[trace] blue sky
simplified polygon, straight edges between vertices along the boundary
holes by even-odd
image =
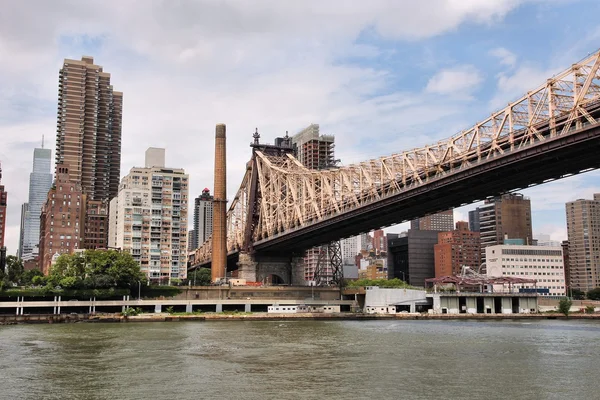
[[[191,197],[212,184],[214,125],[222,122],[228,125],[228,194],[233,198],[250,154],[248,146],[255,126],[267,142],[289,130],[291,134],[312,123],[320,123],[322,132],[336,135],[336,157],[346,164],[424,145],[447,137],[470,126],[600,47],[600,3],[592,0],[431,0],[427,2],[393,0],[345,1],[148,1],[138,0],[112,1],[41,0],[6,4],[0,18],[0,156],[4,173],[3,182],[9,192],[8,245],[10,254],[17,250],[20,206],[25,200],[33,150],[45,134],[47,146],[54,148],[58,71],[64,59],[90,55],[111,74],[114,88],[124,92],[124,110],[122,175],[142,164],[145,147],[166,147],[169,166],[186,168],[191,177]],[[550,234],[554,240],[566,239],[564,202],[600,193],[599,173],[593,172],[523,191],[532,200],[534,233]],[[455,210],[456,219],[464,219],[473,205]]]

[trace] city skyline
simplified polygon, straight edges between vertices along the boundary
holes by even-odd
[[[150,24],[152,13],[183,19],[182,15],[199,13],[199,6],[189,5],[162,9],[150,7],[139,19],[139,32],[129,31],[127,24],[90,4],[74,10],[77,25],[65,15],[55,21],[46,20],[38,26],[12,24],[0,17],[3,27],[0,36],[15,53],[11,61],[0,66],[2,88],[0,102],[7,105],[0,113],[0,133],[8,142],[0,152],[4,170],[3,183],[10,194],[6,237],[9,255],[15,253],[19,243],[20,205],[28,200],[26,184],[31,152],[41,133],[51,138],[56,126],[56,76],[63,59],[92,55],[112,73],[113,84],[127,94],[124,106],[122,174],[141,163],[139,141],[167,149],[175,161],[166,164],[184,169],[190,174],[190,196],[197,197],[203,187],[211,187],[213,159],[210,151],[198,158],[198,151],[212,146],[212,130],[215,122],[227,122],[230,134],[229,160],[228,193],[235,193],[250,154],[249,144],[254,127],[258,125],[263,141],[271,142],[287,130],[292,134],[311,123],[319,123],[323,131],[336,135],[336,157],[347,163],[431,143],[467,127],[597,48],[598,24],[592,20],[593,10],[580,17],[582,25],[587,25],[584,36],[579,26],[563,26],[556,21],[570,11],[567,3],[489,2],[466,9],[446,3],[426,21],[422,11],[405,9],[410,5],[399,5],[393,12],[381,1],[364,11],[360,5],[351,6],[359,17],[349,18],[332,9],[257,4],[255,15],[236,5],[231,9],[211,8],[205,12],[205,27],[183,23],[175,30],[162,19]],[[532,199],[533,232],[549,233],[554,241],[566,239],[565,203],[599,192],[597,171],[520,192]],[[209,38],[210,19],[226,18],[233,13],[241,17],[238,31],[217,30]],[[515,39],[524,33],[523,20],[533,23],[539,34],[522,44]],[[50,7],[42,2],[35,10],[40,13],[65,11],[60,2]],[[404,14],[411,14],[418,23],[390,24]],[[260,24],[261,18],[282,12],[281,21]],[[455,220],[466,220],[470,206],[455,210]],[[266,39],[261,45],[243,37],[249,31]],[[207,66],[219,50],[228,56],[217,65]],[[313,37],[320,47],[307,40],[289,47],[294,38]],[[20,4],[13,4],[6,15],[22,12]],[[309,34],[303,25],[308,20],[317,27]],[[337,34],[331,35],[318,24],[329,26]],[[406,227],[386,228],[387,232],[401,232]],[[179,39],[193,36],[200,38],[196,43]],[[136,9],[124,6],[124,17]],[[19,35],[20,29],[27,29],[30,35]],[[484,30],[484,38],[473,35]],[[182,143],[168,143],[172,137]]]

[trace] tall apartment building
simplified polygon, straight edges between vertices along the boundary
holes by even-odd
[[[202,190],[202,194],[195,199],[194,206],[194,218],[193,222],[194,230],[194,235],[192,238],[192,248],[197,249],[198,248],[211,237],[213,228],[213,197],[210,193],[210,189],[206,188]]]
[[[68,166],[70,180],[80,183],[83,191],[91,200],[109,200],[117,194],[119,185],[121,154],[122,93],[114,91],[110,81],[111,77],[109,73],[104,72],[101,66],[94,64],[93,58],[85,56],[80,60],[65,59],[63,66],[59,73],[59,85],[56,153],[56,166],[64,164]]]
[[[57,165],[54,183],[47,195],[46,200],[42,207],[40,216],[39,265],[44,274],[48,274],[53,261],[57,257],[62,254],[69,254],[80,248],[82,243],[83,225],[85,213],[85,197],[82,192],[80,184],[70,180],[70,174],[66,165]]]
[[[438,235],[438,242],[434,247],[435,269],[435,277],[439,277],[460,274],[463,266],[467,266],[476,271],[480,268],[481,260],[480,237],[479,232],[473,232],[469,230],[468,222],[463,221],[456,222],[456,229],[449,232],[440,232]]]
[[[487,276],[503,276],[533,279],[537,280],[536,288],[539,294],[545,296],[565,296],[566,288],[562,250],[560,246],[556,247],[517,245],[495,245],[486,247]],[[525,285],[527,290],[535,290],[529,285]]]
[[[356,257],[360,251],[360,236],[352,236],[354,237],[345,238],[340,241],[342,260],[343,265],[356,265]]]
[[[94,214],[86,215],[86,221],[90,222],[84,236],[83,245],[92,248],[101,248],[106,246],[107,241],[108,203],[118,193],[120,174],[121,152],[121,133],[123,94],[113,90],[110,74],[103,71],[102,67],[95,64],[93,58],[85,56],[80,60],[65,59],[62,68],[59,72],[59,84],[56,150],[56,166],[63,165],[68,166],[69,178],[74,182],[80,184],[87,201],[91,202],[87,208],[91,213],[104,212],[104,215]]]
[[[521,194],[513,194],[511,193],[485,200],[484,205],[479,208],[480,235],[482,256],[482,262],[485,262],[485,248],[489,246],[503,244],[506,237],[510,239],[522,239],[526,246],[533,244],[533,239],[531,215],[531,204],[529,198],[525,197]]]
[[[185,279],[187,275],[188,195],[189,178],[183,169],[176,169],[153,165],[152,167],[132,168],[127,176],[122,179],[117,196],[111,200],[109,210],[109,247],[119,248],[131,254],[136,261],[140,263],[141,269],[151,280]]]
[[[600,286],[600,193],[595,193],[593,200],[581,199],[566,203],[566,214],[568,241],[569,273],[570,282],[572,288],[586,291]]]
[[[411,221],[411,229],[414,230],[441,231],[442,232],[450,231],[454,229],[454,221],[453,210],[447,210],[442,212],[430,215],[416,219]]]
[[[291,137],[291,142],[298,160],[306,167],[310,169],[325,169],[335,166],[334,149],[334,135],[322,135],[318,124],[312,124]],[[325,260],[324,274],[328,276],[334,275],[329,260],[330,258],[328,252],[324,247],[316,247],[311,249],[307,250],[304,260],[305,278],[308,281],[313,281],[317,263],[322,252],[327,252],[324,258],[321,258]]]
[[[2,175],[2,169],[0,164],[0,249],[5,248],[5,237],[6,219],[7,197],[7,193],[3,185],[1,185]]]
[[[40,231],[40,218],[42,208],[47,198],[48,192],[52,185],[51,160],[51,150],[43,148],[34,148],[33,163],[33,169],[30,174],[29,183],[29,191],[28,202],[22,205],[19,257],[25,261],[34,259],[39,253]]]

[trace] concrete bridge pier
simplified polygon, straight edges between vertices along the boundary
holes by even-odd
[[[270,284],[304,285],[303,258],[286,255],[272,255],[250,254],[242,252],[239,255],[238,268],[238,278],[253,282],[261,282]]]

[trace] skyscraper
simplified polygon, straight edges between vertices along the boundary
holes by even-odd
[[[142,271],[152,280],[169,280],[173,278],[184,279],[187,275],[187,246],[188,176],[183,169],[166,168],[162,165],[153,165],[152,167],[134,168],[122,179],[118,195],[110,201],[109,232],[109,247],[120,248],[125,252],[129,252],[140,265]]]
[[[113,90],[110,80],[110,74],[103,71],[101,66],[94,64],[93,58],[84,56],[81,61],[66,59],[59,73],[59,85],[56,152],[56,165],[64,164],[68,166],[69,176],[72,181],[80,184],[84,193],[91,200],[107,201],[117,195],[119,185],[121,154],[122,93]]]
[[[194,228],[193,233],[192,242],[193,249],[196,249],[206,242],[211,237],[213,228],[213,196],[210,195],[210,190],[206,187],[202,192],[202,194],[195,199],[194,210],[194,219],[193,224]]]
[[[5,236],[6,217],[7,197],[7,193],[3,185],[1,185],[2,175],[2,169],[0,164],[0,249],[4,248]]]
[[[581,199],[566,203],[566,211],[568,242],[568,272],[571,288],[587,291],[600,286],[600,193],[596,193],[593,200]]]
[[[469,221],[469,227],[470,231],[475,232],[479,232],[480,230],[480,225],[479,212],[480,212],[479,208],[474,209],[476,210],[469,211],[468,215]]]
[[[454,229],[454,223],[453,210],[447,210],[442,212],[422,217],[411,221],[411,229],[416,230],[424,230],[445,232],[450,231]]]
[[[40,230],[40,218],[42,208],[47,198],[47,195],[52,185],[51,160],[51,150],[43,148],[34,148],[33,163],[33,169],[30,174],[29,185],[29,193],[28,202],[23,204],[22,209],[22,222],[21,231],[22,243],[19,248],[19,256],[26,261],[32,259],[39,254]]]
[[[312,124],[299,132],[291,138],[292,146],[295,151],[297,159],[306,167],[310,169],[324,169],[333,167],[335,165],[334,152],[334,135],[321,135],[319,125],[317,124]],[[308,249],[304,258],[304,263],[305,281],[314,281],[319,259],[326,264],[318,268],[324,276],[333,276],[333,270],[330,261],[330,251],[325,245]]]
[[[485,262],[485,248],[489,246],[503,244],[506,236],[509,239],[522,239],[525,245],[531,245],[533,241],[531,214],[531,204],[529,198],[525,197],[521,194],[515,194],[511,193],[489,199],[485,201],[483,206],[479,207],[480,237],[481,242],[482,262]]]
[[[111,77],[109,73],[104,72],[101,66],[94,64],[93,58],[85,56],[80,60],[65,59],[63,66],[59,73],[59,87],[57,120],[56,165],[66,167],[69,172],[69,180],[80,185],[86,201],[91,203],[85,207],[90,213],[85,215],[84,223],[88,225],[82,233],[82,244],[91,248],[106,248],[108,227],[108,207],[110,199],[117,195],[119,186],[121,154],[122,92],[114,91],[110,81]]]

